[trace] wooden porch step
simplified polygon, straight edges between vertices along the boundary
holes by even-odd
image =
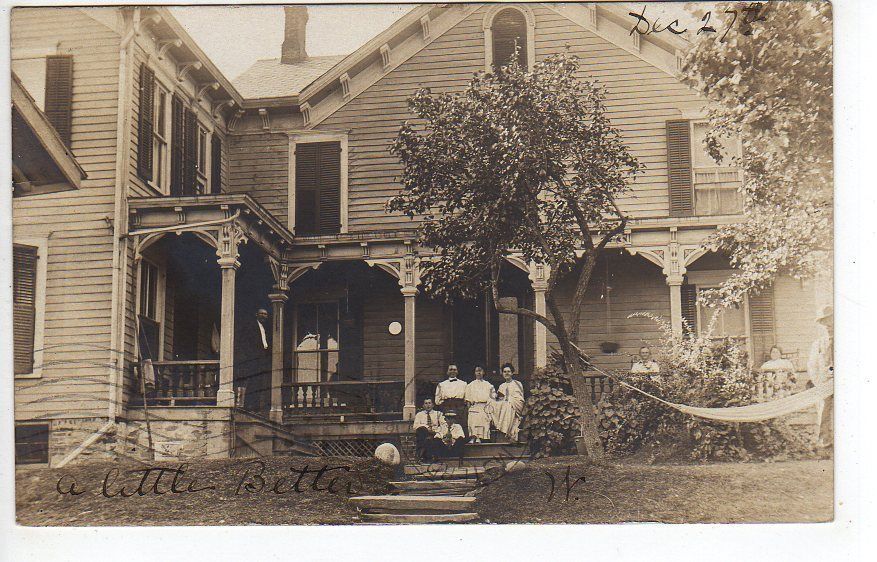
[[[484,458],[510,460],[526,458],[527,454],[527,445],[523,443],[491,443],[470,443],[465,445],[464,452],[465,459]]]
[[[443,480],[420,480],[396,481],[388,483],[395,490],[407,492],[426,491],[437,489],[459,489],[461,492],[466,491],[475,487],[475,483],[469,479],[447,479]]]
[[[474,497],[455,496],[407,495],[386,495],[384,496],[363,496],[350,498],[351,504],[362,510],[376,510],[396,512],[401,511],[422,511],[459,512],[471,509],[476,501]]]
[[[420,480],[447,479],[459,479],[463,478],[470,479],[474,479],[484,473],[484,467],[439,467],[427,465],[406,465],[404,469],[406,475],[411,476],[415,479]]]
[[[406,524],[458,523],[464,523],[478,520],[479,514],[472,512],[465,512],[463,513],[433,514],[406,514],[364,513],[360,514],[361,521],[369,523]]]

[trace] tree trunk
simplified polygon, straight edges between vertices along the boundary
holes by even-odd
[[[567,342],[559,342],[563,352],[567,373],[572,385],[573,392],[580,410],[580,418],[581,438],[583,439],[588,457],[593,460],[601,460],[604,456],[604,449],[599,437],[593,403],[589,387],[586,382],[578,352]]]

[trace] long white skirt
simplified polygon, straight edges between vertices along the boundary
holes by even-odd
[[[491,417],[487,403],[476,403],[470,405],[468,409],[468,432],[470,436],[480,439],[490,439],[490,433]]]
[[[496,428],[507,436],[511,441],[517,441],[519,429],[524,402],[521,400],[513,398],[508,401],[493,401],[491,405],[493,423]]]

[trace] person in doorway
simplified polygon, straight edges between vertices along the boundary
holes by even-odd
[[[493,412],[492,417],[495,427],[506,436],[508,440],[514,442],[518,440],[519,429],[522,417],[524,402],[524,389],[520,381],[514,379],[514,366],[510,363],[505,363],[502,368],[502,375],[504,379],[497,391],[497,399],[492,405]]]
[[[656,360],[652,356],[651,350],[647,345],[640,348],[638,358],[632,363],[631,372],[633,374],[656,374],[660,372],[660,366]]]
[[[467,420],[465,402],[465,395],[467,384],[458,378],[458,368],[456,364],[449,364],[447,371],[448,378],[437,385],[435,395],[435,405],[447,414],[448,411],[453,410],[456,412],[461,424],[466,424]]]
[[[827,305],[821,310],[817,317],[817,323],[821,326],[823,333],[812,345],[808,363],[808,373],[810,380],[807,386],[816,386],[833,380],[833,306]],[[833,439],[833,395],[827,398],[821,403],[817,405],[817,415],[816,430],[814,439],[817,447],[827,447],[832,445]]]
[[[448,426],[443,413],[434,409],[433,400],[428,398],[423,401],[423,409],[416,414],[413,424],[416,440],[415,455],[422,461],[430,462],[442,454],[444,448],[441,439],[436,435]]]
[[[469,435],[476,443],[490,439],[491,415],[489,406],[492,400],[496,398],[496,391],[492,384],[484,379],[484,369],[479,365],[474,368],[475,379],[467,385],[464,396],[468,409],[468,417],[467,422]]]

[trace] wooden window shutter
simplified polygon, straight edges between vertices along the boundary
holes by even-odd
[[[671,217],[692,216],[694,211],[692,176],[691,140],[690,127],[690,122],[686,120],[667,121],[666,127],[667,137],[668,180],[670,204],[669,208]]]
[[[185,110],[182,99],[174,93],[172,100],[171,147],[171,195],[180,196],[184,194],[184,128]]]
[[[320,193],[319,197],[318,228],[320,234],[336,234],[340,232],[340,162],[341,152],[340,143],[336,142],[321,143],[319,165]]]
[[[340,186],[341,182],[340,169],[341,148],[339,142],[322,142],[320,143],[301,143],[296,146],[296,213],[295,232],[300,235],[326,235],[340,233]]]
[[[767,360],[770,349],[775,343],[774,298],[774,288],[770,286],[763,289],[757,294],[750,294],[749,299],[749,308],[753,361],[756,366]]]
[[[137,166],[138,174],[144,181],[151,181],[153,173],[153,144],[152,139],[154,127],[154,72],[145,65],[141,63],[140,70],[138,128],[138,153]]]
[[[683,284],[681,288],[682,317],[685,322],[683,324],[683,332],[691,334],[697,334],[697,291],[695,285]]]
[[[527,69],[527,23],[522,13],[514,9],[505,9],[495,16],[491,26],[493,66],[500,67],[509,64],[515,54],[516,44],[519,48],[518,61],[522,68]]]
[[[73,67],[73,57],[69,55],[51,55],[46,58],[45,105],[45,115],[58,133],[65,145],[69,147],[71,142],[72,124]]]
[[[210,193],[217,194],[221,193],[222,165],[222,143],[220,137],[214,132],[211,139],[211,182]]]
[[[183,195],[192,195],[196,194],[197,140],[197,119],[195,113],[190,109],[186,108],[185,112],[183,168]]]
[[[36,284],[38,251],[36,247],[15,244],[13,248],[13,308],[14,320],[13,324],[14,350],[14,374],[27,374],[33,372],[34,364],[34,348],[36,305]]]

